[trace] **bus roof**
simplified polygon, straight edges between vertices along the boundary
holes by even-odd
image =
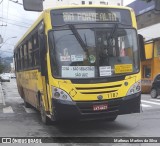
[[[50,11],[52,10],[65,9],[80,8],[109,8],[122,9],[131,10],[129,11],[133,10],[132,8],[123,6],[114,6],[108,5],[110,6],[106,5],[108,6],[104,5],[106,6],[102,5],[78,5],[74,6],[76,5],[72,5],[70,6],[61,6],[47,9],[43,11],[37,19],[31,26],[23,36],[17,43],[15,46],[14,51],[15,51],[17,46],[21,43],[22,43],[22,42],[29,33],[37,26],[44,17],[45,13]]]

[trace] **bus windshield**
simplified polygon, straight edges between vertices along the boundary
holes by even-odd
[[[59,78],[95,78],[110,77],[127,74],[136,73],[139,71],[138,54],[137,37],[136,30],[132,28],[128,28],[118,27],[118,24],[111,24],[105,27],[100,24],[98,24],[102,27],[77,27],[73,25],[68,25],[68,27],[60,30],[56,29],[49,32],[49,40],[55,45],[50,46],[51,58],[52,72],[54,77]]]

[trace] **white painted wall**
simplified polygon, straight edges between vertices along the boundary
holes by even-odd
[[[81,5],[82,3],[82,1],[85,1],[85,5],[89,5],[89,2],[92,2],[92,5],[98,5],[102,3],[105,3],[107,5],[123,5],[123,0],[46,0],[44,2],[44,8],[49,8],[58,6],[69,5]]]

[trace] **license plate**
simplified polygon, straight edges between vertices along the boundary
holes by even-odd
[[[103,104],[101,105],[93,105],[93,110],[96,111],[106,110],[108,108],[107,104]]]

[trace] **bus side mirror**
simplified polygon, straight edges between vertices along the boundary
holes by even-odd
[[[141,61],[147,60],[146,59],[145,54],[145,50],[144,39],[142,35],[138,34],[139,46],[140,53],[140,57]]]
[[[23,0],[23,6],[25,10],[30,11],[36,11],[40,12],[43,11],[43,0]]]

